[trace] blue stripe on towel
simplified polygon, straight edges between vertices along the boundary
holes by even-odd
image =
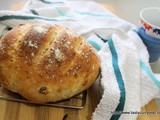
[[[57,8],[54,7],[54,9],[59,15],[64,16],[68,16],[66,15],[61,11]]]
[[[95,49],[100,50],[102,47],[100,44],[92,40],[87,40],[87,42],[91,44]]]
[[[44,0],[38,0],[40,1],[47,4],[63,4],[63,2],[51,2]]]
[[[30,8],[31,13],[35,15],[40,15],[35,11],[37,10],[31,9]]]
[[[98,33],[94,32],[94,34],[104,42],[107,42],[108,40],[109,39],[105,39],[101,37]]]
[[[121,112],[124,110],[125,101],[126,97],[125,87],[121,72],[118,64],[118,55],[116,51],[116,48],[115,47],[112,39],[111,38],[108,42],[109,46],[112,56],[112,63],[114,70],[114,71],[117,81],[120,91],[120,97],[119,102],[117,106],[115,111],[116,113]],[[121,114],[114,114],[112,115],[110,120],[118,120],[120,118]]]
[[[30,20],[37,19],[51,21],[55,21],[53,22],[57,21],[58,21],[58,20],[50,18],[45,18],[37,16],[26,16],[12,15],[5,15],[0,17],[0,21],[9,20],[13,19],[26,20]]]
[[[75,13],[82,15],[86,15],[96,17],[103,17],[112,18],[116,16],[105,14],[99,14],[86,12],[75,11]]]
[[[148,75],[153,81],[160,90],[160,82],[155,76],[147,65],[142,61],[140,61],[140,66],[142,70],[146,72],[147,75],[148,73]]]
[[[71,18],[77,20],[79,19],[73,16],[69,15],[68,15],[64,13],[59,9],[55,7],[53,9],[60,15],[64,17]]]

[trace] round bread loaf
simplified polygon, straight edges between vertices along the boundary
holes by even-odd
[[[52,102],[69,98],[89,88],[96,79],[99,73],[100,69],[100,62],[94,50],[82,37],[66,28],[61,27],[61,26],[43,23],[39,24],[27,23],[29,24],[22,24],[16,27],[6,34],[0,41],[0,82],[3,86],[12,91],[18,93],[29,100],[37,103]]]

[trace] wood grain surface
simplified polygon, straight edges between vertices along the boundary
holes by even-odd
[[[154,99],[152,100],[145,106],[141,109],[141,112],[145,113],[146,112],[155,112],[152,114],[150,114],[146,115],[148,114],[140,115],[138,116],[137,120],[160,120],[160,110],[156,104],[155,100]]]
[[[89,89],[87,98],[86,105],[82,110],[68,109],[52,107],[43,106],[31,104],[26,104],[18,102],[8,101],[4,100],[0,100],[0,120],[91,120],[91,116],[100,100],[101,96],[99,89],[98,81],[95,82]],[[137,119],[138,120],[160,120],[160,114],[153,114],[155,115],[149,114],[145,114],[143,115],[139,115]],[[154,111],[159,111],[154,99],[150,103],[141,109],[141,112]],[[11,8],[13,10],[17,10],[21,8],[24,4],[27,1],[25,0],[13,5]],[[114,10],[112,6],[104,5],[103,3],[102,7],[103,6],[107,9],[111,9],[112,13]],[[77,101],[73,101],[76,103],[77,103]]]
[[[70,109],[53,107],[38,105],[25,103],[9,101],[1,99],[0,100],[0,108],[1,106],[0,115],[0,120],[91,120],[92,113],[93,113],[95,108],[99,102],[101,94],[98,86],[99,81],[97,81],[89,88],[87,97],[86,104],[84,108],[80,110],[76,109]],[[4,96],[8,95],[7,91],[5,90],[0,89],[0,96]],[[68,101],[68,103],[69,105],[69,102],[72,102],[72,104],[77,104],[77,105],[82,101],[77,100],[73,100],[73,101]],[[67,102],[66,103],[67,105]]]

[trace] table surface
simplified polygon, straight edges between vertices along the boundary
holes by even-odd
[[[1,108],[0,115],[0,120],[55,120],[53,119],[60,120],[90,120],[92,114],[100,100],[100,94],[97,85],[97,83],[94,83],[88,91],[87,102],[85,108],[81,110],[66,109],[51,107],[42,106],[38,106],[20,103],[9,101],[1,100],[0,103]],[[148,105],[144,106],[141,110],[141,112],[154,111],[159,111],[159,109],[155,101],[155,99],[153,99]],[[139,115],[137,119],[138,120],[160,120],[160,114],[153,114],[155,115],[148,114],[150,115],[144,114],[146,115]],[[25,3],[23,2],[19,2],[11,6],[12,10],[17,10],[18,7],[18,9]],[[156,72],[160,72],[159,67],[157,67],[157,64],[159,64],[159,60],[157,63],[152,64],[153,71]],[[113,12],[116,10],[113,6],[103,4],[103,6],[108,8],[109,9]],[[117,0],[112,0],[115,1]],[[16,0],[18,1],[20,0]],[[95,96],[96,94],[96,98]]]

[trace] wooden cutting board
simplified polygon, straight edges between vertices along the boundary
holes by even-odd
[[[54,107],[50,107],[41,105],[29,104],[18,102],[9,101],[0,99],[0,108],[1,106],[0,115],[0,120],[91,120],[92,113],[93,113],[96,107],[99,102],[100,98],[100,93],[98,85],[98,81],[95,82],[97,83],[95,83],[89,88],[87,96],[86,105],[83,109],[79,110],[75,109],[67,109]],[[149,104],[142,108],[141,112],[154,111],[158,111],[158,108],[154,100],[152,100]],[[141,115],[136,119],[139,120],[160,120],[160,115],[156,114],[153,115],[149,114],[150,115],[144,114],[146,115]],[[7,94],[6,91],[1,91],[0,89],[0,95],[2,95]],[[73,102],[72,100],[72,104],[78,104],[79,101],[78,100],[74,100]]]
[[[0,109],[1,107],[0,114],[0,120],[91,120],[92,113],[93,113],[96,107],[99,102],[101,97],[98,84],[98,81],[95,83],[89,88],[88,93],[86,104],[86,105],[82,110],[70,109],[59,108],[53,107],[43,106],[31,104],[26,104],[18,102],[8,101],[4,100],[0,100]],[[150,115],[144,114],[146,115],[141,115],[136,119],[139,120],[160,120],[160,114],[153,114],[155,115],[148,114]],[[148,111],[158,111],[158,108],[155,102],[155,100],[152,100],[149,104],[144,107],[143,107],[141,111],[145,112]],[[17,10],[21,8],[27,0],[23,1],[13,5],[11,9],[13,10]],[[102,4],[105,8],[111,10],[113,13],[114,11],[113,7],[105,4]],[[78,101],[74,101],[76,105],[77,102]]]
[[[48,106],[31,104],[18,102],[9,101],[1,99],[0,100],[0,109],[1,107],[0,114],[0,120],[91,120],[91,116],[95,108],[99,101],[100,97],[100,93],[97,92],[99,92],[97,89],[96,84],[99,82],[97,81],[88,91],[86,103],[86,106],[82,109],[81,110],[75,109],[68,109],[64,108],[50,107]],[[0,87],[0,96],[3,96],[12,95],[12,97],[16,97],[17,98],[20,96],[17,96],[11,92],[7,91],[7,90]],[[80,99],[76,99],[72,100],[67,100],[65,101],[65,105],[73,104],[76,105],[80,106],[81,101],[78,100]]]

